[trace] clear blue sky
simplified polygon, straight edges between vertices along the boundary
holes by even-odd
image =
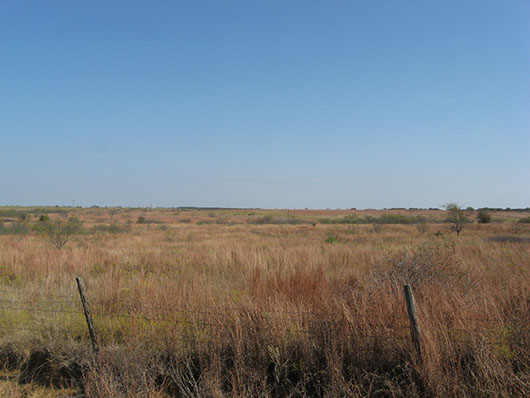
[[[80,0],[46,1],[0,0],[0,205],[71,205],[73,200],[79,205],[170,206],[182,205],[283,208],[330,208],[437,207],[451,200],[473,206],[529,207],[530,201],[530,1],[307,1],[270,0],[234,1],[114,1]]]

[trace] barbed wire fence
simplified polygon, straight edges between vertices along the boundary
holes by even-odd
[[[104,326],[106,330],[120,330],[123,320],[139,323],[150,328],[166,330],[177,327],[202,331],[206,329],[211,333],[184,333],[180,335],[172,333],[171,337],[184,343],[195,343],[201,340],[207,341],[214,331],[228,328],[234,325],[226,320],[250,319],[268,330],[298,335],[303,335],[310,339],[321,335],[315,331],[324,330],[358,339],[379,339],[382,334],[404,344],[409,340],[418,363],[421,363],[423,354],[422,339],[422,323],[417,314],[413,293],[409,285],[404,285],[405,299],[403,305],[407,307],[408,319],[402,319],[403,323],[381,321],[376,322],[366,319],[364,315],[348,314],[348,319],[363,318],[357,326],[347,320],[327,319],[319,313],[310,311],[295,311],[281,310],[274,313],[281,313],[281,318],[276,317],[270,312],[259,312],[234,306],[206,306],[194,307],[190,305],[153,305],[149,309],[163,311],[164,316],[153,314],[148,316],[135,310],[133,303],[124,301],[119,302],[122,306],[119,313],[99,305],[91,307],[82,280],[77,278],[79,297],[65,295],[47,294],[44,300],[27,299],[23,300],[13,299],[13,290],[0,290],[0,330],[8,332],[29,332],[51,337],[64,334],[90,340],[95,355],[99,352],[99,345],[105,343],[97,328]],[[473,336],[470,333],[470,324],[481,325],[502,324],[506,319],[484,317],[452,317],[446,319],[447,326],[438,331],[445,334],[447,341],[452,344],[469,343]],[[505,340],[492,337],[481,343],[501,346],[506,344]],[[528,323],[524,320],[520,327],[530,331]],[[465,324],[468,328],[451,326],[455,324]],[[295,325],[285,325],[281,323],[290,322]],[[127,311],[123,311],[123,307],[129,307]],[[21,316],[12,316],[18,312]],[[50,327],[50,321],[54,326]]]

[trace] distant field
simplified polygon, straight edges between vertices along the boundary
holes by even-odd
[[[4,374],[0,394],[7,396],[28,396],[32,390],[51,396],[83,394],[92,397],[252,396],[275,397],[307,396],[390,397],[434,396],[439,397],[527,396],[530,392],[530,232],[529,211],[492,211],[491,224],[476,223],[476,212],[469,212],[470,221],[457,238],[443,210],[328,210],[45,208],[0,207],[0,361]],[[402,284],[410,283],[415,295],[421,332],[423,361],[419,362],[412,345]],[[84,281],[100,349],[98,356],[93,353],[75,281],[79,275]],[[70,219],[75,226],[59,250],[48,234],[45,225],[66,225]]]

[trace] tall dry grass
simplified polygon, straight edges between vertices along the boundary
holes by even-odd
[[[530,386],[530,344],[529,243],[489,241],[492,236],[509,234],[509,224],[469,225],[457,239],[446,224],[431,224],[424,230],[411,225],[386,225],[381,233],[374,232],[371,225],[266,225],[246,224],[246,220],[263,215],[234,210],[212,215],[206,212],[122,211],[110,217],[104,209],[75,211],[88,231],[95,223],[114,222],[131,227],[122,233],[94,232],[75,236],[63,250],[57,250],[35,233],[24,237],[0,235],[0,358],[6,371],[15,372],[22,382],[33,381],[56,388],[65,383],[91,397],[176,396],[334,396],[437,396],[527,396]],[[403,283],[412,284],[418,307],[424,356],[422,365],[414,359],[403,293]],[[98,359],[92,356],[74,278],[81,275],[85,283],[102,351]],[[164,224],[135,224],[141,215]],[[199,223],[222,216],[223,223]],[[301,218],[321,216],[310,211]]]

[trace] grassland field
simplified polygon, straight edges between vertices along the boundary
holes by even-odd
[[[524,397],[530,394],[530,224],[517,221],[529,218],[529,211],[493,211],[491,224],[476,223],[476,212],[470,213],[471,221],[457,237],[443,210],[309,210],[20,207],[0,207],[0,395],[8,397],[50,396],[123,397],[421,397]],[[421,331],[422,361],[412,347],[403,284],[413,287]],[[97,355],[93,352],[75,280],[79,276],[84,281],[100,349]],[[65,224],[70,218],[78,227],[59,250],[38,223]]]

